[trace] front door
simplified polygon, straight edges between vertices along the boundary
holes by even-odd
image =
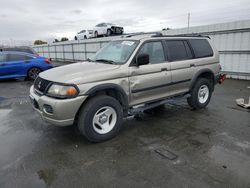
[[[145,65],[138,66],[131,66],[129,69],[130,94],[131,92],[130,99],[130,106],[160,99],[165,97],[169,95],[169,87],[168,87],[171,82],[170,64],[171,63],[167,62],[163,47],[163,43],[160,41],[152,41],[142,44],[137,55],[144,53],[149,54],[149,64]]]

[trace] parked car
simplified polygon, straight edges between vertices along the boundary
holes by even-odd
[[[197,36],[172,36],[154,35],[150,36],[140,35],[135,36],[128,36],[111,42],[103,48],[98,51],[95,56],[87,61],[60,67],[44,72],[39,75],[30,89],[30,96],[34,109],[39,112],[45,121],[60,126],[65,126],[75,124],[79,127],[80,132],[91,142],[101,142],[112,138],[117,135],[122,125],[123,118],[164,104],[175,97],[186,97],[188,103],[192,108],[197,109],[205,108],[209,103],[210,99],[215,88],[215,84],[223,82],[226,76],[220,73],[221,67],[219,63],[219,55],[211,43],[209,38]]]
[[[78,32],[76,36],[75,35],[75,40],[81,40],[91,38],[93,34],[93,30],[83,30],[79,32]]]
[[[53,66],[49,60],[49,59],[39,56],[34,55],[29,53],[21,52],[0,52],[0,79],[19,78],[27,78],[33,80],[37,77],[40,72],[47,70],[53,67]]]
[[[40,56],[39,55],[33,48],[26,46],[16,46],[12,47],[0,47],[0,52],[3,51],[7,51],[11,52],[9,51],[23,52],[32,54],[36,56]]]
[[[94,37],[103,36],[108,36],[118,34],[123,34],[124,30],[124,28],[111,23],[99,23],[101,24],[97,24],[94,28],[93,30],[94,34]]]

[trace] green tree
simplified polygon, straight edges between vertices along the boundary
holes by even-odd
[[[47,42],[40,40],[35,40],[34,43],[34,45],[38,45],[47,44]]]

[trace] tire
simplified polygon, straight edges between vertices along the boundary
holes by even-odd
[[[27,76],[28,80],[35,80],[36,78],[42,70],[41,69],[36,67],[32,67],[32,68],[28,70]]]
[[[111,30],[109,28],[107,31],[107,36],[111,36]]]
[[[77,40],[78,40],[76,36],[74,37],[76,41]]]
[[[98,38],[98,33],[99,32],[95,31],[95,36],[94,34],[95,38]]]
[[[209,103],[211,98],[212,92],[212,85],[210,81],[208,79],[204,78],[199,78],[201,79],[198,79],[190,93],[191,95],[187,100],[188,104],[194,109],[201,109],[206,107]]]
[[[80,111],[77,124],[80,131],[86,138],[88,140],[91,142],[96,142],[94,143],[105,141],[110,139],[116,136],[118,133],[122,125],[123,117],[123,111],[122,107],[118,101],[114,98],[109,96],[101,95],[102,96],[97,96],[92,98],[84,105]]]
[[[87,39],[87,37],[88,36],[84,35],[84,39]]]

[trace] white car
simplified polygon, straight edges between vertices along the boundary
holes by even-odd
[[[75,40],[81,40],[91,38],[93,34],[93,30],[83,30],[79,32],[78,32],[76,36],[75,35]]]
[[[103,36],[109,36],[115,34],[123,34],[124,29],[122,29],[124,28],[111,23],[99,23],[101,24],[97,24],[94,28],[93,31],[94,37]]]

